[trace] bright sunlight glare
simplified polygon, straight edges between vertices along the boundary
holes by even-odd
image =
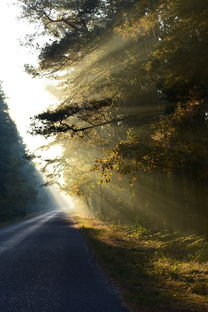
[[[7,97],[7,101],[10,111],[10,115],[16,123],[18,129],[26,144],[30,150],[33,150],[46,142],[40,137],[34,137],[28,134],[30,122],[30,117],[43,111],[47,107],[55,102],[55,99],[45,89],[47,81],[43,79],[34,79],[24,72],[24,63],[35,64],[37,56],[28,49],[24,47],[20,46],[20,40],[23,40],[26,34],[31,31],[32,33],[33,26],[17,18],[20,14],[18,7],[13,5],[11,0],[0,0],[0,35],[1,39],[0,60],[0,79],[3,83],[3,89]]]
[[[28,133],[30,126],[30,118],[46,109],[48,107],[56,102],[56,100],[50,93],[45,90],[48,83],[47,79],[34,79],[27,74],[24,70],[24,64],[35,64],[37,60],[37,55],[31,53],[30,49],[23,46],[19,43],[23,41],[26,34],[34,32],[33,26],[17,18],[21,15],[17,5],[13,4],[11,0],[0,0],[0,35],[1,39],[0,60],[0,81],[2,81],[3,90],[7,97],[6,101],[9,107],[9,111],[10,115],[15,122],[21,136],[29,151],[33,152],[43,145],[44,145],[49,141],[40,136],[33,136]],[[62,147],[54,146],[46,151],[42,151],[42,157],[45,158],[56,157],[62,154]],[[66,207],[69,206],[69,198],[66,199],[64,194],[59,194],[61,191],[53,188],[49,190],[58,197],[62,207],[64,206],[63,201],[64,199]],[[68,200],[68,205],[66,203]]]

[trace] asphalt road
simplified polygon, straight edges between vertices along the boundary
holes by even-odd
[[[0,312],[92,312],[122,312],[126,311],[121,305],[115,290],[93,260],[91,255],[78,229],[76,229],[72,220],[71,221],[62,213],[53,212],[28,220],[4,227],[0,229]]]

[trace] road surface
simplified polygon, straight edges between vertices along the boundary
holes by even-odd
[[[93,260],[89,251],[79,231],[74,225],[73,221],[60,212],[51,212],[44,215],[1,228],[0,231],[0,312],[92,312],[122,312],[126,311],[121,305],[116,293],[112,285],[107,280]]]

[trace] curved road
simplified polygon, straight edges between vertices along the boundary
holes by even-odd
[[[0,312],[127,312],[121,305],[114,289],[93,261],[89,251],[79,232],[75,227],[72,220],[70,221],[63,213],[57,212],[51,212],[41,216],[4,227],[0,229]]]

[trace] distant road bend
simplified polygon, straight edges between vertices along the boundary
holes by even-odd
[[[0,312],[92,312],[125,312],[126,310],[122,307],[120,302],[113,287],[106,279],[92,259],[89,251],[78,229],[75,228],[73,222],[61,212],[52,212],[24,221],[4,227],[0,229]]]

